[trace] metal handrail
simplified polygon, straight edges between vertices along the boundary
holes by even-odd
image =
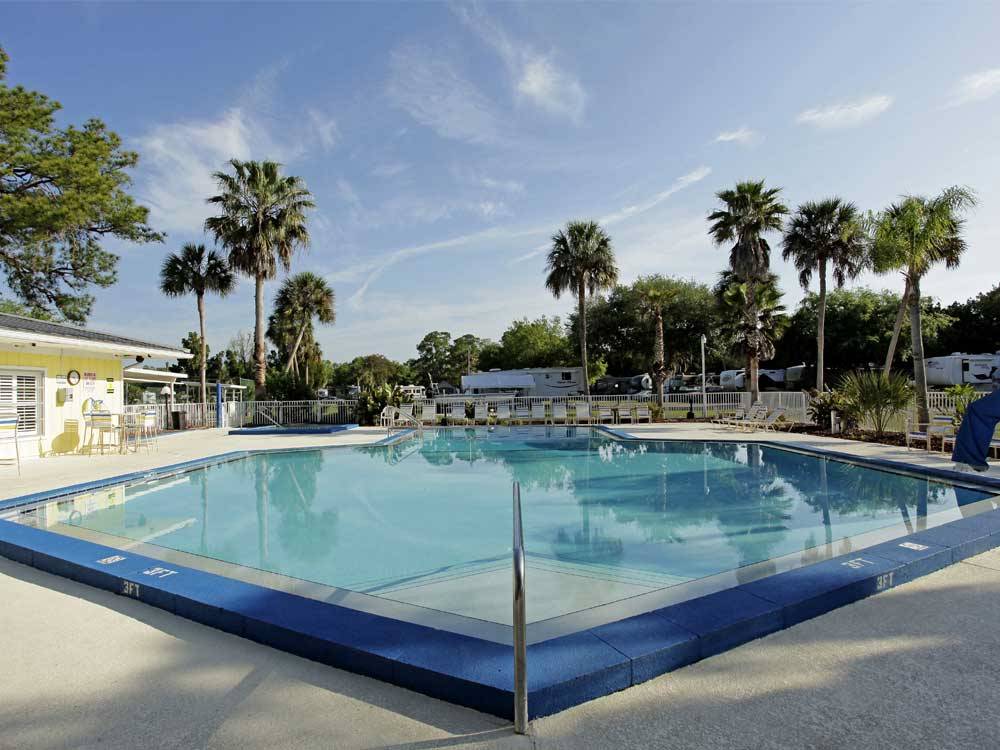
[[[401,421],[414,426],[418,433],[422,434],[423,423],[412,415],[404,413],[397,407],[388,404],[383,410],[380,416],[383,423],[387,428],[387,436],[391,436],[393,428],[399,426],[396,421]]]
[[[528,708],[526,648],[525,561],[521,513],[520,492],[519,482],[513,482],[513,635],[514,657],[514,731],[519,734],[526,734],[528,727]]]

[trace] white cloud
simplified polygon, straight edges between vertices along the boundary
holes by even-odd
[[[336,120],[332,117],[323,114],[314,108],[310,108],[307,112],[309,125],[314,133],[323,149],[328,151],[334,147],[340,139],[340,133]]]
[[[517,91],[531,100],[540,108],[552,114],[565,116],[574,121],[579,121],[582,116],[586,98],[583,88],[575,78],[560,70],[546,57],[536,56],[526,60],[522,67],[520,77],[517,83]]]
[[[480,180],[480,184],[486,188],[514,194],[520,194],[524,192],[525,188],[524,183],[514,180],[498,180],[484,175]]]
[[[1000,92],[1000,68],[994,68],[967,75],[960,79],[954,88],[953,94],[950,104],[954,106],[988,99]]]
[[[478,5],[461,5],[452,7],[458,18],[497,51],[507,68],[512,80],[513,87],[519,98],[526,99],[539,108],[551,115],[562,116],[577,122],[581,119],[587,100],[586,92],[575,76],[557,66],[552,55],[541,54],[527,44],[514,39]]]
[[[701,166],[679,177],[666,189],[655,194],[638,203],[628,206],[606,215],[598,220],[603,226],[610,226],[630,219],[648,211],[660,204],[681,190],[707,177],[711,172],[711,167]],[[519,263],[538,256],[547,251],[549,247],[548,243],[538,246],[530,251],[512,259],[511,263]]]
[[[216,187],[212,173],[223,169],[228,159],[248,159],[252,151],[253,129],[245,112],[234,107],[215,120],[181,122],[159,125],[135,140],[142,155],[141,165],[140,194],[143,201],[149,205],[152,226],[169,231],[198,231],[211,211],[204,200],[215,193]]]
[[[390,162],[377,165],[373,168],[371,174],[376,177],[385,178],[390,178],[399,175],[410,168],[409,164],[401,162]]]
[[[448,61],[421,47],[410,46],[395,50],[391,55],[390,66],[391,73],[387,91],[390,99],[418,122],[432,129],[442,137],[474,143],[492,143],[500,140],[493,104]]]
[[[803,111],[796,118],[796,122],[810,125],[824,129],[836,129],[856,126],[874,118],[888,110],[893,101],[892,97],[885,95],[875,95],[863,99],[835,104]]]
[[[524,237],[542,234],[549,231],[548,227],[527,229],[491,228],[442,240],[403,248],[387,253],[372,261],[365,261],[355,268],[344,268],[339,273],[342,279],[355,278],[362,274],[367,274],[364,280],[347,302],[354,307],[359,307],[372,283],[378,279],[386,270],[405,260],[423,255],[465,246],[473,246],[486,240],[490,241],[489,247],[494,248],[498,241],[508,241]]]
[[[600,223],[607,225],[612,225],[652,209],[676,193],[708,176],[711,172],[711,168],[703,165],[688,173],[679,177],[666,189],[649,197],[643,201],[623,208],[600,219]]]
[[[279,90],[278,80],[288,63],[284,61],[264,69],[243,89],[236,104],[214,117],[174,121],[155,125],[134,139],[141,156],[137,191],[142,201],[149,206],[152,226],[165,231],[200,232],[204,221],[212,212],[205,199],[216,193],[217,186],[211,174],[224,170],[229,159],[269,159],[288,164],[300,158],[307,152],[306,142],[318,143],[325,149],[333,146],[338,138],[335,120],[312,108],[303,117],[289,122],[274,117],[274,98]]]
[[[757,133],[745,126],[735,130],[720,132],[714,140],[721,143],[732,142],[736,142],[745,144],[750,142],[757,137]]]

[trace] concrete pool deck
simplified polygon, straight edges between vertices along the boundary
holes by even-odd
[[[652,745],[661,746],[675,746],[682,747],[697,746],[697,743],[691,742],[672,744],[678,735],[672,725],[661,723],[662,716],[665,712],[664,705],[649,707],[643,712],[643,702],[637,697],[638,704],[635,704],[635,709],[639,711],[637,722],[643,726],[628,728],[622,727],[615,721],[613,716],[605,716],[594,721],[595,726],[590,727],[587,731],[598,731],[599,727],[605,731],[613,731],[613,734],[600,734],[604,742],[597,742],[592,746],[606,746],[610,744],[618,744],[626,746]],[[753,721],[753,726],[733,726],[734,734],[727,739],[722,736],[715,736],[707,746],[726,746],[732,744],[745,744],[749,746],[782,746],[823,745],[830,746],[833,736],[813,735],[811,740],[794,743],[775,744],[773,718],[769,723],[765,713],[755,719],[748,717],[747,721]],[[413,740],[404,740],[412,744],[402,744],[406,747],[428,747],[461,745],[466,742],[473,745],[485,744],[487,747],[494,740],[502,744],[509,740],[515,742],[524,741],[519,738],[506,737],[503,730],[490,729],[486,728],[472,737],[454,737],[454,731],[451,737],[447,735],[435,735],[419,737]],[[683,429],[674,429],[673,424],[668,426],[642,427],[628,430],[644,437],[657,438],[661,437],[703,439],[710,439],[718,435],[718,439],[747,439],[743,436],[738,434],[734,437],[734,433],[729,431],[701,426],[696,433],[689,433],[691,426],[685,425],[676,426]],[[613,705],[624,705],[628,711],[633,707],[633,702],[629,697],[638,692],[645,695],[649,686],[640,685],[624,693],[603,698],[575,709],[571,709],[554,717],[538,721],[535,727],[556,726],[569,715],[576,715],[578,711],[586,711],[590,708],[608,701]],[[907,454],[905,450],[894,449],[881,446],[866,446],[862,444],[845,444],[850,447],[856,445],[862,448],[875,448],[880,454],[883,450],[891,452],[893,458],[910,458],[909,464],[927,461],[936,468],[950,468],[950,462],[938,456],[931,455],[927,456],[917,452]],[[872,643],[865,653],[870,652],[874,655],[870,658],[880,658],[884,656],[881,651],[886,650],[891,651],[895,648],[895,644],[885,644],[880,624],[875,621],[868,623],[867,638],[871,639]],[[827,668],[822,666],[820,670],[816,670],[810,658],[803,661],[807,668],[807,674],[783,675],[786,682],[791,679],[793,683],[804,680],[803,684],[810,685],[814,683],[822,684],[828,681]],[[347,737],[343,743],[330,739],[338,735],[321,735],[315,740],[322,742],[326,741],[326,746],[349,746],[379,746],[392,745],[394,741],[390,740],[383,741],[361,735],[355,738],[359,741],[353,745]],[[557,746],[563,741],[568,746],[578,747],[587,746],[587,736],[577,737],[571,733],[563,738],[555,737],[560,740],[554,745],[548,746]],[[211,455],[221,452],[233,450],[243,450],[245,446],[237,446],[228,440],[221,442],[214,442],[215,449],[202,455]],[[988,598],[992,596],[991,604],[993,611],[989,612],[989,607],[984,607],[988,621],[995,624],[996,606],[995,600],[996,586],[982,593]],[[17,600],[22,592],[7,591],[6,579],[0,578],[0,595],[4,596],[6,601]],[[687,674],[691,671],[699,669],[699,665],[694,665],[674,674],[656,680],[648,685],[658,684],[673,679],[680,679],[676,676]],[[844,441],[833,441],[828,443],[824,440],[825,445],[817,446],[813,442],[810,447],[828,447],[839,452],[847,452]],[[933,680],[923,688],[927,691],[924,695],[936,701],[939,707],[941,699],[936,693],[937,687]],[[772,640],[780,638],[780,633],[769,637],[763,641],[758,641],[742,647],[731,653],[738,654]],[[930,579],[922,579],[915,583],[909,584],[880,596],[877,601],[894,594],[899,591],[921,587],[923,582]],[[700,699],[698,695],[692,695],[690,701],[681,701],[689,709],[698,713]],[[194,737],[189,737],[186,744],[183,737],[177,737],[175,744],[167,744],[162,746],[204,746],[192,741]],[[463,712],[464,710],[442,704],[426,697],[419,700],[427,701],[436,706],[446,706],[445,714],[450,715],[454,712]],[[948,575],[949,581],[954,572],[970,564],[968,563],[962,563],[935,574],[932,577],[938,577],[943,573]],[[61,644],[56,654],[62,654],[62,647],[71,640],[64,637],[55,636],[54,640],[45,639],[44,642],[53,642]],[[745,742],[755,728],[764,733],[765,737],[760,738],[761,742]],[[301,735],[293,726],[284,725],[285,737],[293,738]],[[927,734],[913,734],[912,727],[907,735],[900,735],[900,737],[907,737],[910,744],[919,737],[926,741]],[[45,613],[46,618],[54,620],[62,620],[56,612],[49,612],[48,606],[43,606],[39,611]],[[49,486],[61,486],[81,479],[56,479]],[[367,726],[371,720],[361,716],[362,727],[360,731],[371,731],[377,727]],[[183,456],[175,455],[159,463],[174,463],[190,456],[186,454]],[[659,727],[660,736],[644,734],[650,728],[646,726],[651,722],[654,727]],[[485,716],[485,721],[492,727],[504,727],[503,723]],[[987,742],[971,741],[963,744],[958,744],[953,746],[979,746],[991,744]],[[374,684],[378,686],[377,694],[381,690],[389,691],[398,690],[386,685],[364,681],[368,684]],[[317,665],[309,665],[311,668],[329,671],[342,677],[344,673]],[[717,712],[719,714],[717,718],[724,726],[727,722],[724,710],[720,708]],[[254,437],[251,448],[276,447],[271,445],[263,446],[258,439]],[[136,742],[132,745],[124,742],[121,746],[133,746],[139,744],[146,746],[156,746],[155,742]],[[276,736],[271,739],[270,744],[276,744],[280,746],[293,743],[282,742],[280,738]],[[27,615],[21,614],[20,618],[13,608],[10,616],[15,623]],[[726,659],[730,655],[725,655],[710,660],[701,664],[701,667],[715,663],[717,659]],[[973,562],[994,559],[990,554],[973,558]],[[769,433],[766,435],[760,434],[750,437],[752,438],[771,440],[773,436]],[[869,696],[867,704],[862,705],[869,712],[875,701]],[[889,702],[899,699],[894,691],[890,697],[883,697],[883,701]],[[779,436],[775,441],[793,438],[803,438],[808,436]],[[111,475],[137,469],[133,467],[112,471]],[[278,438],[282,445],[289,446],[290,438]],[[261,649],[271,654],[276,653],[250,643],[246,646]],[[378,439],[385,434],[378,430],[378,434],[370,437],[369,441]],[[825,617],[836,617],[841,615],[845,610],[839,610]],[[890,745],[895,743],[879,740],[879,742],[871,742],[867,744],[875,744]],[[11,494],[21,494],[30,490],[19,486],[17,492]],[[100,592],[95,592],[90,596],[84,596],[89,600],[95,600]],[[6,648],[3,652],[9,656],[12,652],[10,648],[11,644],[5,644]],[[417,701],[419,697],[405,691],[399,691]],[[0,748],[9,737],[0,734]],[[184,623],[183,628],[197,628],[199,627],[190,623]],[[181,624],[169,627],[170,632],[182,628]],[[935,616],[947,615],[949,607],[945,606],[946,612],[936,612]],[[481,715],[466,711],[462,715],[481,717]],[[179,436],[169,440],[182,440],[186,441],[188,436]],[[831,720],[830,726],[839,726],[840,720]],[[27,570],[10,563],[3,563],[8,566],[13,566],[21,571]],[[15,743],[17,747],[34,746],[26,743]],[[941,603],[928,602],[927,606],[937,607]],[[809,626],[807,622],[805,626],[797,626],[791,631],[784,632],[796,632],[799,628]],[[990,642],[984,641],[984,645],[988,654]],[[88,479],[93,478],[93,474],[87,473],[82,477]],[[31,575],[46,575],[36,571],[29,571]],[[115,600],[115,605],[119,609],[126,608]],[[76,586],[68,581],[63,581],[64,586]],[[6,613],[0,617],[0,621],[7,621]],[[80,744],[71,742],[65,742],[61,746]],[[0,568],[0,576],[9,569],[7,568]],[[25,579],[30,575],[22,572],[21,579]],[[880,458],[888,458],[885,454],[873,456]],[[143,616],[144,620],[148,621],[153,615]],[[792,669],[793,672],[802,669],[801,665]],[[691,731],[700,731],[698,726],[693,726]],[[157,613],[158,617],[166,616],[172,617],[163,613]],[[354,677],[353,680],[365,681],[364,678]],[[281,656],[299,662],[295,658],[282,655]],[[751,689],[753,685],[744,685],[744,689]],[[32,710],[27,710],[26,715],[36,713]],[[947,746],[947,742],[939,742],[938,745]],[[652,717],[652,713],[658,714],[655,721]],[[28,640],[32,642],[37,642],[37,637]],[[989,730],[997,723],[991,722]],[[933,646],[933,643],[927,643],[923,646]],[[781,659],[785,658],[783,654],[777,654]],[[843,727],[839,727],[838,734],[843,731]],[[249,743],[241,742],[240,746],[245,746]],[[613,728],[609,730],[608,725],[609,721]],[[460,734],[469,734],[464,729]],[[132,602],[133,606],[143,606]],[[832,638],[831,642],[836,642],[837,638]],[[878,716],[877,721],[881,721],[882,717]],[[40,461],[32,463],[40,464],[44,462]],[[976,597],[972,597],[969,601],[974,601]],[[851,609],[862,605],[853,605]],[[6,725],[6,722],[0,722],[0,725]],[[974,737],[983,737],[982,733]],[[134,456],[120,457],[126,459]],[[995,568],[1000,568],[1000,565],[994,565]],[[92,682],[90,690],[94,690]],[[95,457],[92,461],[100,460]],[[117,597],[110,597],[114,601]],[[178,618],[171,618],[176,622]],[[222,637],[221,633],[215,635]],[[864,631],[859,628],[859,633]],[[708,735],[703,735],[708,740]],[[169,441],[163,441],[165,445]],[[871,453],[865,454],[871,457]],[[147,612],[150,608],[144,608]],[[70,621],[76,621],[75,617]],[[285,717],[284,712],[280,716]],[[857,722],[857,716],[853,720]],[[540,746],[546,746],[540,742]],[[852,744],[850,741],[844,744]],[[202,439],[207,436],[201,435]],[[133,739],[138,740],[134,735]],[[178,452],[182,449],[178,447]],[[308,661],[303,663],[308,665]],[[4,713],[0,713],[1,718]],[[394,742],[398,745],[399,741]],[[633,735],[636,739],[632,739]]]
[[[109,593],[0,558],[0,748],[14,750],[82,749],[273,750],[277,748],[394,748],[412,750],[439,748],[566,748],[681,748],[688,750],[730,748],[982,748],[1000,745],[1000,668],[1000,551],[995,550],[632,688],[533,722],[530,737],[515,736],[503,720],[280,652]]]

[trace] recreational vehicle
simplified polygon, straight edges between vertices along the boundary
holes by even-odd
[[[470,395],[506,393],[513,393],[517,395],[545,397],[576,395],[584,391],[582,368],[564,367],[566,368],[527,368],[519,370],[492,370],[488,372],[479,372],[462,376],[462,392]]]
[[[1000,355],[988,354],[968,354],[955,352],[950,355],[928,358],[924,360],[928,387],[944,388],[960,384],[970,384],[983,390],[988,390],[991,386],[992,370],[1000,364]]]

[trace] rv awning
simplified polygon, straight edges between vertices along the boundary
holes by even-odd
[[[463,375],[461,381],[463,390],[478,389],[500,389],[523,388],[533,388],[535,384],[534,378],[530,374],[524,373],[485,372],[468,375]]]

